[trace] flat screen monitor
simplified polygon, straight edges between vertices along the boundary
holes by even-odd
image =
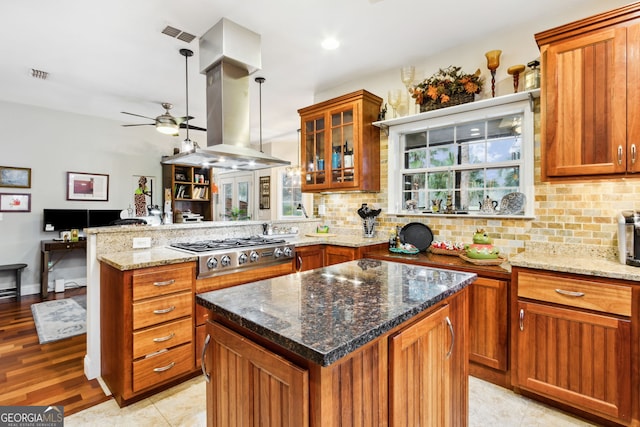
[[[114,221],[120,219],[121,210],[89,210],[89,214],[88,227],[94,227],[109,226]]]
[[[88,209],[43,209],[44,216],[43,227],[43,231],[61,231],[75,229],[82,230],[88,226]]]

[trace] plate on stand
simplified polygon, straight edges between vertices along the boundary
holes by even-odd
[[[521,214],[525,212],[524,211],[526,200],[525,194],[518,192],[514,192],[506,195],[502,198],[500,203],[499,210],[500,214],[509,215]]]

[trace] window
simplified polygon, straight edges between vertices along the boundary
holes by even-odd
[[[459,107],[449,107],[453,114],[446,114],[443,108],[435,114],[428,113],[406,118],[402,124],[389,126],[389,188],[398,190],[389,192],[389,212],[419,214],[442,213],[447,203],[451,203],[454,214],[486,214],[485,204],[496,207],[496,214],[533,216],[533,116],[528,98],[521,101],[499,106],[499,99],[491,99],[491,107],[479,108],[481,101],[463,106],[466,111],[461,112]],[[525,198],[524,210],[516,209],[506,204],[515,200],[511,193],[523,193]]]
[[[294,174],[290,175],[283,170],[279,173],[280,181],[281,194],[279,206],[279,218],[297,218],[303,216],[303,212],[297,209],[297,206],[302,203],[301,179],[300,174]]]

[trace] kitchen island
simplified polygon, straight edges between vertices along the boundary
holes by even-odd
[[[467,386],[467,288],[476,278],[475,274],[369,259],[363,259],[197,295],[197,303],[211,311],[208,323],[203,367],[208,379],[207,394],[209,426],[251,425],[253,420],[270,418],[275,425],[310,426],[346,425],[467,425]]]

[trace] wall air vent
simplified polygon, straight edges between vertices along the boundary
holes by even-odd
[[[162,31],[162,33],[174,38],[176,38],[189,44],[193,39],[194,40],[196,36],[178,29],[171,26],[166,26]]]

